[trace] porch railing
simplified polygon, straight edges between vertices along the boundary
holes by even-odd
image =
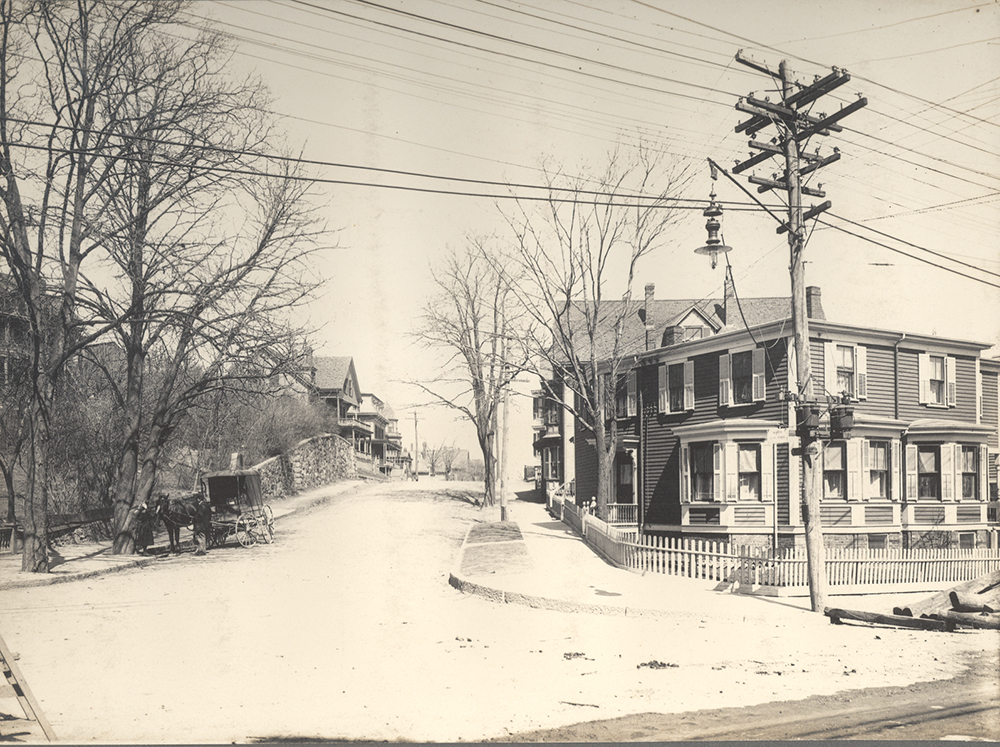
[[[805,548],[784,548],[776,550],[693,538],[677,538],[639,534],[638,529],[613,526],[583,511],[573,511],[567,503],[563,507],[563,520],[581,534],[588,544],[618,566],[636,572],[662,574],[714,581],[731,586],[734,591],[774,596],[803,596],[808,594],[808,567]],[[1000,569],[1000,549],[947,550],[859,550],[827,547],[825,569],[829,593],[842,594],[941,590]]]
[[[622,525],[638,525],[638,505],[633,503],[615,503],[607,505],[608,513],[608,524],[617,526]]]

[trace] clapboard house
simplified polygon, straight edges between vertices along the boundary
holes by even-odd
[[[988,344],[841,324],[824,319],[818,289],[809,290],[811,371],[821,406],[822,481],[821,520],[827,545],[860,548],[997,547],[998,360],[981,357]],[[653,345],[635,353],[635,365],[620,378],[615,413],[619,436],[614,468],[614,502],[635,503],[638,522],[645,533],[700,537],[771,547],[804,545],[800,459],[792,453],[799,445],[794,404],[787,393],[796,391],[796,365],[789,301],[785,299],[780,314],[764,320],[777,306],[771,298],[747,324],[724,323],[700,335],[686,335],[675,319],[652,330]],[[596,458],[592,436],[576,423],[573,438],[577,503],[583,503],[596,493]],[[831,431],[829,408],[846,398],[852,405],[855,423],[847,432]]]

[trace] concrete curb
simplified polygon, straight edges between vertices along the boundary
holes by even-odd
[[[453,568],[449,573],[449,585],[463,593],[481,597],[491,602],[501,604],[517,604],[536,609],[564,612],[631,617],[641,617],[649,619],[665,618],[676,618],[677,613],[643,608],[590,604],[504,590],[471,581],[461,576],[461,569],[469,535],[475,525],[471,525],[467,531]]]

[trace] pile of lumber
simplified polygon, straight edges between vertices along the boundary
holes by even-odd
[[[952,631],[957,627],[995,629],[1000,630],[1000,571],[995,571],[971,581],[962,583],[949,589],[935,594],[911,606],[894,608],[891,615],[833,608],[826,608],[823,613],[830,617],[832,623],[839,623],[844,619],[902,627]]]

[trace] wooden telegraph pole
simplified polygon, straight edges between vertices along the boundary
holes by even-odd
[[[832,207],[829,200],[803,213],[802,194],[823,198],[824,191],[803,186],[802,177],[840,159],[839,149],[825,157],[804,154],[805,145],[813,135],[826,135],[843,130],[836,122],[868,104],[862,97],[830,116],[823,114],[816,117],[801,111],[822,96],[849,81],[851,75],[835,68],[830,75],[815,80],[811,85],[803,86],[793,80],[787,61],[781,61],[777,75],[764,65],[747,59],[739,51],[735,60],[781,83],[781,104],[775,104],[750,95],[738,102],[735,108],[752,116],[734,129],[752,136],[773,123],[779,135],[768,143],[751,139],[749,145],[760,152],[734,167],[734,173],[740,173],[777,155],[785,158],[784,178],[765,179],[750,175],[749,181],[758,185],[758,194],[780,188],[788,193],[788,221],[777,228],[778,234],[788,232],[797,391],[789,395],[796,404],[797,428],[801,448],[792,451],[800,455],[803,478],[803,509],[811,605],[814,612],[824,612],[826,592],[825,554],[820,507],[822,488],[822,450],[818,432],[820,407],[814,395],[803,257],[805,246],[805,222]]]

